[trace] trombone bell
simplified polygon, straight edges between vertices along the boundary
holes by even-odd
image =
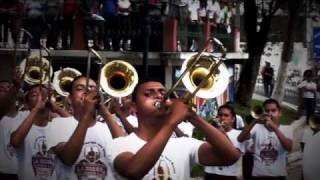
[[[52,69],[51,65],[49,68],[49,62],[47,58],[42,57],[41,61],[39,56],[29,56],[27,61],[26,57],[19,65],[21,70],[24,75],[24,80],[27,84],[32,85],[36,84],[40,84],[41,81],[43,85],[49,82],[52,75]]]
[[[81,72],[73,68],[72,68],[67,67],[57,71],[54,73],[53,84],[54,89],[56,90],[59,95],[64,96],[68,96],[69,94],[68,89],[70,89],[71,84],[74,78],[81,75]]]
[[[138,82],[138,75],[134,67],[130,64],[124,61],[120,60],[114,60],[104,65],[102,69],[101,68],[100,84],[102,88],[105,92],[111,96],[116,97],[124,97],[130,95],[133,91]]]
[[[199,60],[182,79],[182,81],[186,88],[189,92],[193,92],[197,87],[200,83],[210,72],[210,66],[214,66],[220,61],[209,53],[202,52]],[[197,97],[203,98],[207,99],[216,97],[223,93],[227,87],[229,82],[229,73],[225,65],[223,63],[218,66],[217,71],[208,78],[206,83],[196,94]],[[183,63],[180,71],[182,72],[190,66],[197,56],[197,54],[186,59]]]

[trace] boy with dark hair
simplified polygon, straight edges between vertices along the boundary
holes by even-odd
[[[287,160],[286,160],[288,152],[290,152],[292,148],[292,138],[293,140],[292,130],[287,126],[280,125],[281,110],[278,101],[271,99],[267,99],[263,104],[264,111],[269,115],[262,119],[255,119],[247,126],[244,129],[238,137],[238,142],[243,142],[252,138],[254,149],[253,147],[254,164],[252,172],[252,179],[257,180],[285,180],[287,175],[286,166]]]
[[[171,104],[169,100],[163,99],[166,92],[164,87],[160,82],[149,80],[137,85],[133,95],[134,107],[135,105],[139,125],[136,131],[125,137],[121,137],[114,140],[110,148],[108,156],[117,175],[119,175],[119,179],[156,179],[160,178],[169,179],[190,179],[190,173],[193,166],[197,164],[206,165],[228,165],[232,164],[239,158],[240,154],[224,134],[194,113],[189,110],[189,106],[181,99],[177,99]],[[203,131],[207,136],[208,142],[201,141],[196,139],[187,137],[173,138],[171,136],[178,124],[186,119],[190,119],[189,121],[196,127]],[[155,106],[158,103],[165,103],[159,109]]]

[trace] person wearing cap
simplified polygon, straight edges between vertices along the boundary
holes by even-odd
[[[272,95],[273,89],[273,82],[274,70],[271,66],[270,62],[267,62],[266,60],[265,65],[262,69],[261,73],[263,81],[264,91],[265,96],[270,97]]]

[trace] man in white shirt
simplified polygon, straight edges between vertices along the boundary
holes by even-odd
[[[280,125],[281,110],[278,101],[272,99],[268,99],[263,103],[264,111],[269,115],[263,120],[259,120],[255,119],[247,126],[244,129],[238,137],[238,142],[243,142],[248,139],[252,138],[254,148],[253,151],[254,160],[254,164],[252,172],[252,179],[257,180],[266,180],[270,179],[277,180],[285,180],[287,173],[286,167],[287,163],[287,154],[291,151],[292,147],[292,138],[293,140],[292,130],[287,126]]]
[[[50,135],[48,139],[48,148],[53,150],[59,159],[58,163],[57,174],[57,179],[94,179],[113,180],[114,178],[112,169],[110,167],[106,154],[109,150],[109,144],[113,137],[116,137],[124,135],[124,133],[104,104],[100,103],[100,99],[96,83],[91,79],[88,80],[88,88],[87,85],[87,78],[84,76],[78,76],[73,81],[71,86],[70,95],[71,104],[73,109],[73,117],[53,119],[49,129]],[[105,122],[97,121],[99,118],[96,113],[97,105],[102,118]]]
[[[224,134],[218,130],[189,110],[189,106],[182,100],[175,100],[172,105],[164,97],[166,91],[163,85],[159,81],[150,79],[141,82],[137,85],[132,95],[133,101],[136,108],[139,126],[136,131],[125,137],[121,137],[114,140],[110,148],[108,155],[117,174],[119,179],[181,179],[185,180],[190,179],[190,173],[192,168],[195,164],[208,165],[229,165],[235,162],[239,158],[240,154]],[[188,118],[193,125],[203,131],[207,136],[208,142],[205,142],[188,137],[170,138],[179,123]],[[156,107],[158,103],[163,103],[161,107]],[[171,108],[168,114],[168,108]]]
[[[237,138],[241,131],[233,128],[236,114],[234,110],[231,106],[226,104],[219,107],[218,112],[218,116],[220,124],[221,123],[220,127],[221,131],[222,131],[227,134],[232,143],[240,152],[244,153],[245,149],[245,144],[243,143],[239,143],[237,139]],[[205,169],[206,174],[205,175],[205,180],[212,180],[210,179],[219,180],[237,180],[238,173],[240,170],[240,165],[238,160],[237,162],[229,166],[206,166]]]

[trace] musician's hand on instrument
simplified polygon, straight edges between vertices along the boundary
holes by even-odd
[[[271,120],[266,120],[265,125],[266,128],[270,130],[275,131],[277,129],[277,125]]]
[[[172,122],[168,122],[175,125],[177,125],[181,122],[186,119],[189,114],[189,109],[188,104],[186,104],[183,100],[179,99],[180,100],[174,100],[170,108],[171,108],[171,110],[169,114],[169,120]]]
[[[84,100],[84,104],[85,112],[87,113],[91,113],[95,112],[97,103],[100,101],[100,98],[98,93],[96,89],[94,89],[90,91],[85,95]]]

